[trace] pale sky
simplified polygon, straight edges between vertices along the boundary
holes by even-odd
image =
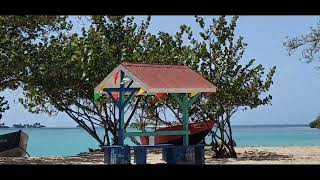
[[[315,16],[240,16],[237,24],[236,33],[244,37],[244,41],[248,43],[244,59],[248,59],[255,58],[257,63],[261,63],[267,70],[274,65],[278,66],[274,79],[274,84],[269,92],[273,95],[272,105],[264,106],[258,108],[254,110],[249,110],[237,113],[233,118],[232,124],[236,125],[273,124],[304,124],[308,123],[314,119],[320,111],[320,101],[318,101],[318,95],[320,91],[320,70],[315,70],[315,64],[306,64],[298,60],[301,54],[297,53],[292,56],[288,56],[283,43],[286,39],[286,36],[295,36],[307,33],[311,27],[316,25],[320,18]],[[47,126],[54,127],[71,127],[76,125],[73,120],[63,113],[55,117],[50,117],[45,114],[38,115],[29,113],[19,103],[17,98],[21,93],[13,91],[5,91],[0,94],[6,97],[10,104],[10,109],[4,113],[1,121],[9,125],[16,123],[32,123],[39,122]],[[159,31],[174,33],[178,30],[180,25],[185,24],[189,26],[193,29],[194,35],[198,29],[193,16],[152,16],[150,27],[150,32],[155,33]],[[207,16],[206,19],[209,20],[213,17]],[[137,20],[143,19],[139,16]]]

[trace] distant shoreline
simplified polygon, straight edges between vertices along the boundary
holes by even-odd
[[[256,125],[232,125],[232,127],[309,127],[308,124],[258,124]],[[50,127],[46,126],[48,127],[35,128],[31,127],[27,128],[16,128],[12,127],[6,128],[1,128],[0,126],[0,129],[73,129],[82,128],[80,127]],[[153,128],[153,126],[148,126],[145,128]],[[103,127],[95,127],[98,129],[103,129]],[[164,126],[159,126],[162,127],[166,127]],[[133,127],[128,127],[131,128],[135,128]]]

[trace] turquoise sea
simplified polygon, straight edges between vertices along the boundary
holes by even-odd
[[[234,137],[238,146],[320,146],[320,129],[312,129],[304,125],[259,125],[255,126],[233,126]],[[98,148],[98,145],[93,138],[89,135],[83,129],[79,128],[30,128],[26,129],[21,129],[29,135],[28,148],[28,153],[32,156],[70,156],[79,154],[81,152],[87,152],[89,148]],[[0,134],[3,134],[20,130],[13,128],[6,129],[0,129]],[[126,139],[126,144],[132,145],[131,139]],[[103,129],[98,129],[98,133],[103,134]],[[210,138],[206,137],[206,142],[210,143]]]

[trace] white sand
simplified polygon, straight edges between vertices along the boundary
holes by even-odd
[[[238,157],[237,159],[229,158],[228,159],[224,158],[220,159],[212,158],[212,152],[208,147],[206,150],[206,164],[320,164],[320,146],[305,146],[301,147],[237,147],[236,150]],[[103,164],[103,153],[93,153],[92,154],[74,157],[28,157],[18,158],[4,157],[0,157],[0,164]],[[155,152],[150,152],[147,157],[147,163],[151,164],[166,163],[160,159],[162,156],[160,151]]]

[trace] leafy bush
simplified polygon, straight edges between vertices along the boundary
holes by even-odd
[[[320,130],[320,115],[318,115],[316,119],[310,123],[309,122],[309,127],[314,128],[319,128]]]

